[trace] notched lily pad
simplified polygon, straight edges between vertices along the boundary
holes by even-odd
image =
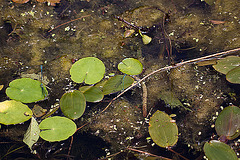
[[[65,116],[71,119],[76,119],[82,116],[85,110],[86,106],[86,101],[85,97],[82,92],[78,91],[79,90],[74,90],[74,91],[66,93],[61,97],[60,102],[60,107],[62,111]]]
[[[205,154],[209,160],[238,160],[238,158],[233,150],[226,144],[219,141],[213,140],[209,141],[211,142],[206,142],[203,149],[204,149]]]
[[[6,93],[8,97],[17,101],[20,101],[24,103],[30,103],[42,100],[47,96],[48,92],[45,86],[40,83],[42,82],[28,78],[20,78],[22,79],[17,79],[10,82],[9,86],[6,90]]]
[[[24,122],[30,119],[32,116],[33,115],[31,109],[26,105],[20,102],[13,100],[6,100],[8,101],[0,102],[0,123],[7,125],[16,124]]]
[[[216,131],[219,136],[225,136],[230,140],[237,138],[240,134],[239,129],[240,131],[240,108],[236,106],[231,106],[224,108],[222,112],[219,115],[215,123],[215,127]]]
[[[47,141],[53,142],[56,141],[60,141],[68,139],[68,138],[74,134],[77,128],[75,123],[71,120],[67,118],[58,116],[54,116],[54,117],[47,118],[42,121],[39,125],[40,131],[41,129],[40,136],[41,138]]]
[[[150,119],[149,124],[149,133],[152,139],[155,143],[161,147],[167,147],[172,146],[176,144],[178,140],[178,129],[176,124],[174,120],[167,114],[161,111],[156,111]]]
[[[71,78],[74,82],[79,83],[85,82],[87,84],[94,84],[98,82],[103,78],[105,71],[105,66],[102,61],[97,58],[93,57],[85,57],[87,58],[83,58],[74,63],[71,68],[70,71]]]
[[[129,75],[137,75],[141,73],[143,69],[143,67],[141,63],[141,62],[136,59],[132,58],[127,58],[125,59],[121,62],[118,64],[118,69],[122,72]]]
[[[236,56],[230,56],[226,57],[222,59],[218,60],[216,65],[213,65],[213,68],[219,72],[224,73],[222,74],[227,74],[228,72],[236,67],[240,66],[240,57]]]
[[[104,95],[105,95],[117,92],[127,88],[128,87],[134,82],[134,79],[129,76],[120,75],[116,75],[116,76],[109,78],[105,84],[104,85],[102,90]]]

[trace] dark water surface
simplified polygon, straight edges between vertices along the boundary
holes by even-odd
[[[212,5],[196,0],[146,0],[63,0],[55,6],[51,6],[32,0],[24,4],[18,4],[8,0],[0,0],[0,85],[5,85],[0,92],[0,101],[8,100],[5,91],[11,81],[21,77],[28,77],[39,80],[40,74],[40,65],[43,65],[43,83],[48,86],[49,95],[48,99],[36,103],[48,110],[57,102],[65,92],[78,88],[80,86],[71,81],[69,71],[73,63],[80,58],[93,56],[102,60],[106,67],[106,75],[112,73],[121,74],[117,68],[118,63],[127,57],[135,58],[141,61],[144,67],[144,72],[138,76],[141,78],[151,72],[164,66],[218,52],[240,47],[240,4],[239,0],[218,0]],[[161,148],[148,139],[148,121],[150,117],[144,118],[142,114],[142,86],[137,86],[115,101],[105,112],[96,117],[96,113],[104,109],[108,103],[117,94],[105,96],[102,102],[96,103],[87,103],[87,108],[83,116],[75,121],[78,127],[91,120],[91,123],[74,134],[72,145],[71,138],[64,141],[51,143],[40,139],[33,147],[37,154],[32,154],[27,146],[22,142],[23,136],[27,129],[30,122],[22,124],[5,126],[1,124],[0,137],[0,156],[4,159],[67,159],[92,160],[105,157],[120,152],[111,159],[155,159],[138,152],[129,151],[127,147],[174,159],[182,159],[165,148]],[[169,114],[176,114],[175,118],[179,131],[179,139],[177,144],[171,148],[189,159],[202,159],[204,155],[202,148],[203,144],[215,134],[215,130],[211,126],[214,122],[217,111],[221,111],[220,106],[225,107],[232,103],[239,106],[239,85],[231,84],[225,80],[225,75],[221,75],[210,66],[198,67],[194,65],[186,65],[170,71],[156,74],[146,80],[148,112],[152,115],[156,110],[162,110]],[[144,45],[138,32],[139,28],[145,34],[153,39],[149,44]],[[124,31],[134,28],[135,32],[130,37],[124,38]],[[54,115],[64,116],[59,109]],[[183,105],[178,108],[178,101]],[[34,103],[27,105],[32,108]]]

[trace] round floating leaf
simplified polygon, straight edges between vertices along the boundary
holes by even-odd
[[[226,79],[230,82],[233,83],[240,84],[240,66],[239,66],[237,67],[236,67],[228,72],[226,75]]]
[[[130,86],[134,81],[134,79],[129,76],[120,75],[116,75],[116,76],[109,78],[109,80],[107,80],[107,81],[104,85],[102,91],[103,89],[103,94],[105,95],[117,92],[122,90]]]
[[[226,57],[222,59],[218,60],[216,65],[213,65],[214,69],[218,71],[219,72],[224,73],[222,74],[227,74],[229,71],[238,66],[240,66],[240,57],[234,56],[229,56],[227,57]]]
[[[137,75],[141,73],[143,69],[143,67],[141,63],[141,62],[136,59],[132,58],[127,58],[125,59],[121,62],[118,64],[118,68],[120,71],[129,75]]]
[[[226,144],[219,141],[213,140],[209,141],[211,142],[206,142],[203,149],[204,149],[205,154],[209,160],[238,160],[238,159],[234,151]]]
[[[240,134],[239,130],[240,128],[240,108],[235,106],[231,106],[224,108],[222,112],[219,115],[215,123],[215,127],[216,131],[219,136],[226,136],[228,140],[229,139],[233,139],[237,138]]]
[[[0,123],[7,125],[14,124],[16,124],[24,122],[28,120],[32,117],[32,112],[30,108],[26,105],[14,100],[6,100],[8,101],[0,102]]]
[[[54,116],[54,117],[47,118],[42,121],[39,125],[40,131],[41,129],[40,136],[41,138],[47,141],[53,142],[56,141],[60,141],[68,139],[68,138],[74,134],[77,128],[75,123],[71,120],[67,118],[58,116]]]
[[[159,111],[156,111],[150,119],[149,124],[149,133],[152,139],[155,143],[161,147],[167,147],[172,146],[176,144],[178,140],[178,129],[176,124],[174,120],[167,114],[158,110]]]
[[[83,58],[79,60],[73,64],[70,70],[71,79],[75,82],[78,83],[82,83],[83,81],[87,84],[94,84],[98,82],[103,78],[105,71],[105,66],[102,61],[97,58],[93,57],[86,57],[88,58]]]
[[[20,78],[22,79],[17,79],[10,82],[9,86],[6,90],[6,93],[8,97],[15,100],[20,101],[24,103],[30,103],[42,100],[46,97],[48,93],[46,87],[42,85],[39,81],[28,78]]]
[[[102,100],[104,96],[102,92],[99,88],[92,86],[84,86],[78,89],[83,93],[85,97],[87,102],[98,102]]]
[[[62,111],[65,116],[71,119],[76,119],[82,116],[85,110],[86,106],[86,100],[82,92],[78,91],[79,90],[74,90],[74,91],[66,93],[61,97],[60,102],[60,107]]]

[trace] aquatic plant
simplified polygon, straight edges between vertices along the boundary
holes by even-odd
[[[32,148],[33,144],[34,144],[38,141],[40,132],[40,127],[39,129],[38,123],[33,116],[31,119],[31,122],[25,134],[24,133],[23,143],[24,141],[25,145],[26,143],[32,152]]]
[[[56,141],[61,141],[67,139],[74,134],[77,128],[75,123],[71,120],[65,117],[55,116],[43,120],[39,125],[40,131],[41,129],[40,136],[40,137],[47,141],[53,142]]]
[[[115,93],[120,91],[130,86],[134,81],[134,79],[132,77],[123,75],[116,75],[113,77],[109,78],[103,86],[102,90],[104,95]]]
[[[76,119],[82,116],[85,110],[86,106],[86,101],[85,97],[82,92],[78,91],[79,90],[76,90],[66,93],[61,97],[60,102],[60,106],[61,110],[65,116],[71,119]]]
[[[122,72],[129,75],[136,75],[141,74],[141,73],[143,69],[143,67],[140,61],[136,59],[132,58],[127,58],[125,59],[121,62],[118,64],[118,69]]]
[[[97,58],[93,57],[85,57],[87,58],[83,58],[74,63],[71,68],[70,71],[71,78],[74,82],[79,83],[85,82],[87,84],[94,84],[98,82],[103,78],[105,71],[105,66],[102,61]]]
[[[224,58],[217,61],[217,64],[213,65],[213,68],[219,72],[226,75],[226,79],[230,82],[233,83],[240,84],[240,57],[236,56],[228,56]]]
[[[220,160],[236,160],[238,159],[236,154],[231,148],[231,147],[226,144],[225,144],[227,140],[232,140],[236,138],[240,135],[239,128],[240,130],[240,108],[236,106],[230,106],[223,109],[223,110],[218,117],[215,123],[215,129],[217,133],[220,137],[219,140],[212,140],[208,142],[205,143],[203,149],[208,159],[213,160],[217,159]]]
[[[215,129],[218,135],[220,136],[224,136],[227,138],[225,139],[231,140],[237,138],[240,134],[239,130],[240,128],[240,108],[236,106],[227,106],[229,107],[224,108],[219,115],[215,123]]]
[[[178,128],[175,122],[169,115],[159,110],[155,112],[150,119],[149,124],[149,133],[152,139],[155,143],[161,147],[165,147],[164,148],[173,146],[177,143],[178,139]]]
[[[93,86],[83,86],[78,89],[82,92],[85,97],[87,102],[99,102],[103,99],[104,95],[102,91],[97,87]]]
[[[211,140],[210,142],[206,142],[204,145],[203,149],[205,154],[209,160],[238,160],[238,158],[234,151],[231,148],[231,147],[226,144],[216,140]]]
[[[38,125],[38,123],[32,119],[23,141],[31,148],[38,138],[38,134],[43,139],[51,142],[65,140],[74,134],[77,129],[76,124],[71,119],[76,119],[82,116],[84,113],[86,105],[86,100],[90,102],[98,102],[102,100],[104,95],[122,91],[120,94],[115,97],[101,113],[105,111],[111,104],[115,100],[127,91],[155,73],[164,71],[181,66],[182,65],[195,62],[193,60],[186,62],[182,62],[173,66],[168,66],[157,70],[147,75],[134,84],[134,79],[126,74],[130,75],[140,74],[142,71],[142,64],[138,60],[130,58],[125,59],[118,65],[119,70],[125,73],[125,75],[116,75],[98,84],[94,84],[102,80],[105,71],[105,67],[101,60],[93,57],[89,57],[78,60],[71,68],[70,72],[72,80],[78,83],[92,84],[96,86],[83,86],[76,90],[65,93],[60,100],[60,106],[62,111],[66,117],[53,116],[45,119]],[[169,149],[177,143],[178,139],[178,128],[175,121],[170,116],[163,112],[157,110],[150,119],[149,133],[153,141],[158,145],[162,147],[168,147]],[[37,85],[38,94],[41,93],[42,98],[45,98],[45,94],[42,90],[41,84],[38,80]],[[29,120],[32,116],[32,113],[26,112],[20,114],[26,116]],[[238,128],[230,129],[234,131],[228,136],[233,138],[234,132]],[[24,88],[21,92],[22,85],[19,85],[20,90],[20,94],[24,93]],[[229,125],[226,129],[225,125],[222,130],[230,130]],[[206,156],[208,153],[209,147],[205,144],[207,147]],[[98,69],[99,67],[101,73],[97,74]],[[228,135],[225,133],[218,133],[224,135]],[[31,110],[25,105],[27,110]],[[235,123],[234,119],[228,118],[233,121]],[[9,88],[14,87],[14,85],[9,87]],[[7,122],[0,122],[4,124]],[[83,71],[83,74],[79,73]],[[94,75],[98,75],[95,78]],[[0,108],[2,106],[0,102]],[[239,117],[239,114],[235,115]],[[19,122],[14,122],[15,124]],[[221,114],[225,115],[229,114]]]
[[[17,101],[20,101],[24,103],[30,103],[42,100],[47,96],[48,92],[46,88],[40,81],[31,79],[32,78],[20,78],[22,79],[17,79],[10,82],[9,86],[6,90],[6,93],[8,97]]]
[[[0,123],[7,125],[16,124],[24,122],[30,119],[32,116],[33,115],[31,109],[26,105],[20,102],[13,100],[5,100],[7,101],[0,102]]]

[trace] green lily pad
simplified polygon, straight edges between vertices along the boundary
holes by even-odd
[[[104,96],[102,92],[99,88],[92,86],[84,86],[78,89],[83,93],[85,97],[87,102],[98,102],[102,100]]]
[[[240,66],[239,66],[237,67],[236,67],[228,72],[226,75],[226,79],[230,82],[233,83],[240,84]]]
[[[174,120],[167,114],[163,112],[158,110],[159,111],[156,111],[150,119],[149,124],[149,133],[152,139],[155,143],[161,147],[167,147],[172,146],[176,144],[178,140],[178,129],[176,124]]]
[[[87,84],[94,84],[98,82],[103,78],[105,71],[105,66],[102,61],[97,58],[93,57],[86,57],[88,58],[83,58],[74,63],[71,68],[70,71],[71,78],[74,82],[79,83],[85,82]]]
[[[60,141],[68,139],[68,138],[74,134],[77,128],[75,123],[71,120],[65,117],[55,116],[53,117],[47,118],[42,121],[39,125],[40,131],[41,129],[40,136],[41,138],[47,141],[53,142],[56,141]]]
[[[7,125],[14,124],[16,124],[24,122],[28,120],[32,117],[33,114],[30,108],[26,105],[20,102],[13,100],[7,100],[3,102],[0,102],[0,123]]]
[[[66,93],[61,97],[60,102],[60,107],[62,111],[65,116],[71,119],[76,119],[82,116],[85,110],[86,106],[86,101],[85,97],[82,92],[78,91],[79,90],[74,90],[74,91]]]
[[[125,59],[121,62],[118,64],[118,69],[122,72],[129,75],[137,75],[141,73],[143,69],[143,67],[141,63],[141,62],[136,59],[132,58],[127,58]]]
[[[17,101],[20,101],[24,103],[30,103],[42,100],[47,96],[48,92],[45,86],[40,83],[42,82],[28,78],[20,78],[22,79],[17,79],[10,82],[9,87],[6,89],[6,93],[8,97]],[[40,86],[42,85],[43,87]]]
[[[226,57],[222,59],[218,60],[216,65],[213,65],[213,68],[219,72],[224,73],[222,74],[226,74],[231,70],[238,66],[240,66],[240,57],[236,56],[230,56]]]
[[[134,80],[134,79],[129,76],[120,75],[116,75],[116,76],[109,78],[105,84],[104,85],[102,90],[104,95],[105,95],[117,92],[122,90],[128,87],[133,84]]]
[[[40,129],[39,129],[37,121],[36,122],[35,118],[32,117],[31,120],[31,122],[28,128],[28,129],[24,135],[24,137],[23,142],[28,145],[31,150],[32,150],[32,148],[33,144],[34,144],[38,141],[40,132]]]
[[[230,106],[225,108],[224,108],[222,112],[219,115],[215,123],[215,127],[216,131],[219,136],[226,136],[228,140],[229,139],[231,140],[237,138],[240,134],[239,129],[240,131],[240,108],[236,106]]]
[[[204,150],[205,154],[209,160],[238,160],[238,158],[235,152],[226,144],[216,140],[211,140],[210,142],[206,142],[204,145]]]

